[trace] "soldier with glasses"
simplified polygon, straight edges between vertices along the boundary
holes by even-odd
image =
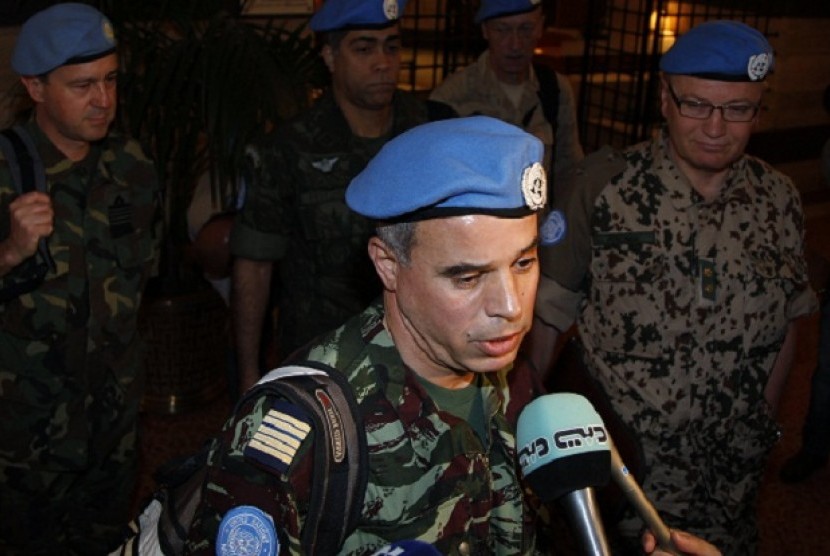
[[[760,31],[735,21],[709,21],[690,30],[662,57],[660,107],[666,125],[655,138],[617,153],[605,148],[587,157],[574,179],[571,198],[555,208],[542,227],[540,257],[542,271],[531,338],[533,357],[542,370],[550,371],[552,341],[575,320],[587,370],[607,395],[612,408],[639,440],[645,463],[644,490],[670,526],[685,529],[716,543],[727,554],[755,554],[757,546],[756,499],[767,456],[780,435],[774,416],[796,346],[794,320],[817,309],[816,298],[808,283],[804,253],[804,216],[799,195],[791,180],[757,158],[744,154],[747,143],[758,123],[765,78],[773,66],[772,48]],[[636,540],[641,523],[632,515],[620,521],[622,537]]]

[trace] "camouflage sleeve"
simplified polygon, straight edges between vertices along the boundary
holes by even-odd
[[[237,506],[254,506],[272,517],[279,539],[280,554],[301,554],[300,540],[303,522],[306,511],[313,467],[313,450],[307,449],[314,443],[313,430],[302,442],[289,469],[284,474],[246,455],[246,449],[274,405],[276,398],[263,396],[236,410],[235,416],[227,421],[220,436],[213,441],[208,461],[208,473],[205,480],[204,495],[191,527],[187,544],[188,553],[213,555],[223,515]]]
[[[535,310],[537,317],[561,330],[566,329],[574,319],[580,303],[584,295],[585,280],[591,258],[592,239],[591,234],[591,222],[595,200],[616,175],[624,171],[626,164],[621,155],[609,147],[605,147],[585,158],[570,177],[568,185],[564,188],[566,192],[542,225],[541,242],[539,253],[541,270],[540,283]],[[549,227],[556,227],[559,231],[553,235],[545,230]]]
[[[467,88],[464,70],[460,69],[454,73],[449,75],[436,87],[432,91],[429,96],[429,100],[443,103],[450,106],[461,114],[465,115],[459,108],[459,104],[467,95]]]
[[[793,232],[779,234],[784,238],[791,238],[793,244],[784,247],[793,253],[795,274],[795,283],[799,285],[796,290],[788,300],[786,309],[787,317],[792,320],[819,310],[819,303],[816,294],[810,285],[805,254],[806,221],[800,196],[795,186],[789,178],[784,177],[787,195],[782,213],[790,216],[781,219],[781,225],[785,227],[792,226]]]
[[[276,260],[284,256],[288,243],[286,230],[291,228],[290,221],[293,217],[291,213],[290,186],[292,180],[296,180],[292,160],[296,163],[296,156],[292,156],[285,141],[280,141],[276,144],[270,145],[266,142],[257,147],[252,147],[247,158],[244,171],[245,191],[243,204],[235,219],[230,240],[230,247],[233,255],[256,260]]]

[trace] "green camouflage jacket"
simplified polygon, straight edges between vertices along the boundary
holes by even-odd
[[[527,503],[517,475],[515,423],[521,409],[538,393],[534,376],[527,366],[486,375],[481,391],[489,420],[489,437],[485,446],[469,424],[437,408],[411,371],[406,368],[384,327],[382,306],[376,303],[310,348],[301,358],[322,362],[343,372],[354,390],[365,425],[368,443],[369,477],[358,527],[347,538],[339,554],[368,554],[396,539],[418,539],[434,544],[442,554],[528,554],[534,552],[536,515]],[[306,437],[286,473],[267,468],[242,454],[276,400],[263,396],[240,408],[226,424],[220,439],[214,442],[209,461],[210,469],[202,503],[191,531],[188,549],[198,554],[212,554],[221,517],[234,506],[256,505],[272,517],[280,532],[283,554],[300,552],[299,541],[313,477],[313,434]]]
[[[578,333],[585,347],[588,366],[606,390],[615,409],[641,440],[649,470],[643,487],[670,525],[687,529],[715,543],[728,555],[730,545],[748,549],[754,526],[754,499],[768,453],[779,434],[765,401],[764,390],[791,320],[817,309],[815,295],[809,286],[803,254],[804,217],[798,192],[788,178],[756,158],[746,155],[733,164],[719,197],[709,203],[703,200],[668,156],[666,131],[655,139],[616,153],[605,149],[587,157],[563,208],[568,231],[560,243],[540,249],[542,275],[535,313],[544,320],[566,330],[578,309]]]
[[[83,468],[87,463],[90,431],[118,419],[128,406],[134,413],[141,397],[140,344],[137,334],[137,314],[144,285],[156,266],[160,229],[157,174],[137,143],[114,133],[93,147],[87,159],[74,164],[53,146],[32,120],[25,127],[35,141],[47,174],[47,186],[54,208],[54,230],[47,243],[56,266],[36,289],[0,305],[0,462],[33,467]],[[15,196],[5,161],[0,162],[0,238],[9,234],[9,204]],[[3,286],[20,278],[16,268],[0,279]],[[107,432],[95,439],[95,447],[107,451]]]
[[[407,93],[399,91],[395,94],[393,127],[387,135],[373,139],[356,138],[330,93],[325,95],[297,121],[276,129],[254,156],[247,182],[249,188],[243,207],[236,220],[231,239],[231,250],[234,255],[256,260],[278,261],[277,297],[279,307],[280,349],[286,354],[318,335],[342,324],[346,319],[362,310],[381,290],[379,281],[366,254],[367,241],[373,231],[371,223],[348,208],[345,202],[345,191],[352,178],[360,172],[385,142],[417,124],[426,122],[429,116],[426,105]]]

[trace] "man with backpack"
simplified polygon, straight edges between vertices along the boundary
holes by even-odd
[[[11,62],[35,105],[28,120],[2,136],[11,145],[0,162],[0,440],[0,554],[101,554],[119,543],[128,511],[137,469],[136,432],[143,375],[136,321],[142,292],[158,257],[158,182],[153,163],[145,157],[138,143],[109,130],[115,116],[118,61],[112,25],[104,15],[88,5],[64,2],[35,14],[21,27]]]
[[[538,137],[545,145],[545,167],[553,183],[548,185],[555,191],[565,175],[585,156],[579,140],[574,94],[570,83],[566,77],[539,63],[533,63],[534,52],[544,30],[544,15],[540,0],[483,0],[474,21],[480,26],[488,47],[475,62],[449,76],[432,91],[430,99],[448,104],[462,116],[478,114],[491,116],[513,124]]]
[[[520,345],[531,324],[538,275],[537,218],[546,201],[542,142],[518,128],[488,116],[444,120],[418,126],[391,140],[350,184],[345,196],[348,206],[376,223],[376,235],[368,240],[368,255],[385,288],[380,298],[336,329],[314,341],[248,391],[188,479],[160,494],[138,520],[138,536],[120,554],[149,554],[145,547],[157,545],[164,554],[233,554],[239,545],[256,554],[371,554],[390,545],[400,549],[389,553],[434,553],[427,550],[406,552],[396,542],[425,542],[442,554],[530,554],[551,553],[539,534],[538,504],[522,487],[517,464],[516,423],[520,411],[541,392],[531,367],[515,363]],[[679,549],[695,554],[718,554],[714,548],[698,539],[673,537]],[[646,539],[643,546],[653,550],[653,539]]]

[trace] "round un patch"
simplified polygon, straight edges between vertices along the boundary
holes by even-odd
[[[565,216],[560,210],[554,210],[547,216],[540,229],[540,244],[546,246],[554,245],[560,242],[564,236],[567,228]]]
[[[271,517],[257,507],[251,506],[238,506],[226,513],[220,525],[215,545],[217,556],[275,556],[279,550],[279,543],[274,525]]]

